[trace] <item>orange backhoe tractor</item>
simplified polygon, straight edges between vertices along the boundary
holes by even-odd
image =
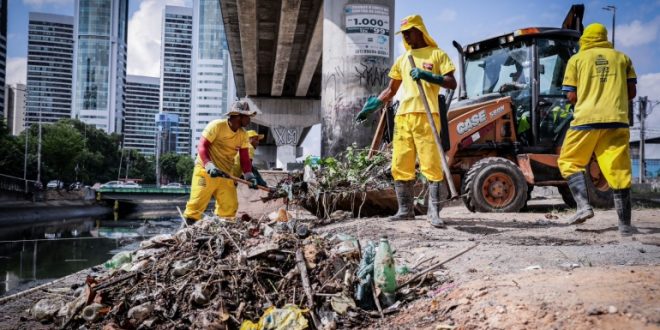
[[[461,79],[457,97],[452,104],[448,104],[447,125],[444,137],[449,146],[446,154],[456,188],[460,187],[464,203],[471,211],[488,212],[517,212],[525,206],[534,186],[553,186],[557,187],[565,203],[570,206],[576,205],[566,183],[558,169],[557,160],[563,140],[572,118],[572,108],[561,89],[566,64],[570,57],[578,51],[578,42],[582,29],[583,5],[573,5],[561,28],[526,28],[464,46],[454,43],[460,55],[459,68]],[[596,162],[592,161],[589,168],[592,180],[588,185],[591,204],[597,207],[612,207],[611,192]]]

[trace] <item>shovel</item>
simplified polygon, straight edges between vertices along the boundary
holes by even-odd
[[[265,186],[257,185],[257,189],[268,192],[269,193],[268,197],[262,198],[262,201],[266,201],[279,198],[288,197],[288,193],[286,191]],[[253,184],[250,181],[239,178],[225,172],[223,172],[227,177],[235,182],[241,183],[250,186]]]
[[[432,129],[434,140],[440,156],[442,168],[445,178],[449,187],[451,196],[448,200],[453,200],[457,199],[461,197],[457,192],[453,180],[445,155],[439,135],[432,116],[430,107],[424,90],[421,82],[422,81],[418,80],[416,81],[419,93],[421,95],[425,109],[428,121]],[[408,58],[412,68],[416,68],[413,56],[408,54]]]

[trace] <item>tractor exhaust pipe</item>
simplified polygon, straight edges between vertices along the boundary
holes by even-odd
[[[465,72],[464,68],[465,64],[464,52],[462,46],[455,40],[451,42],[457,50],[459,54],[459,61],[458,66],[459,64],[460,77],[459,94],[458,99],[462,100],[467,98],[466,84],[465,77]]]

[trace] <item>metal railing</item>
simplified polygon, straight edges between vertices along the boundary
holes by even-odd
[[[26,180],[22,178],[17,177],[3,174],[0,174],[0,190],[7,191],[25,193],[30,193],[36,190],[41,190],[36,188],[37,181],[31,180]]]

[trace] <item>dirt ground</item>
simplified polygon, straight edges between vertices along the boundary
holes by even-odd
[[[375,240],[384,234],[396,250],[396,264],[412,265],[421,256],[438,256],[437,260],[444,260],[477,243],[477,247],[447,264],[443,270],[434,275],[448,281],[436,292],[419,292],[419,299],[402,307],[400,312],[388,316],[372,328],[383,329],[660,329],[660,208],[637,208],[633,209],[633,222],[641,233],[630,238],[620,238],[616,226],[617,220],[615,210],[597,210],[594,218],[580,226],[564,226],[560,221],[575,210],[566,209],[559,197],[539,197],[531,202],[527,212],[491,214],[471,213],[461,204],[445,207],[441,213],[448,225],[448,229],[434,229],[422,216],[413,221],[390,223],[380,217],[340,222],[318,229],[322,231],[354,233],[362,240]]]
[[[446,206],[440,215],[447,221],[447,229],[433,229],[422,216],[413,221],[391,223],[379,218],[347,219],[316,228],[321,233],[347,233],[358,237],[364,243],[386,235],[394,248],[397,264],[411,267],[420,260],[435,256],[434,262],[444,260],[477,243],[477,247],[447,264],[432,276],[444,282],[440,288],[430,292],[420,287],[413,291],[414,300],[402,304],[399,311],[375,322],[372,329],[660,329],[660,208],[637,207],[633,211],[633,223],[641,232],[630,238],[620,238],[616,226],[616,213],[612,210],[596,210],[596,216],[580,226],[565,226],[560,221],[575,210],[567,209],[556,195],[536,196],[526,212],[493,214],[471,213],[461,204]],[[23,297],[0,303],[0,329],[46,329],[53,325],[43,325],[29,319],[26,310],[45,294],[45,290],[38,290]],[[62,287],[80,282],[89,271],[83,271],[75,278],[59,283],[54,287]],[[293,211],[295,217],[310,217],[305,211]]]

